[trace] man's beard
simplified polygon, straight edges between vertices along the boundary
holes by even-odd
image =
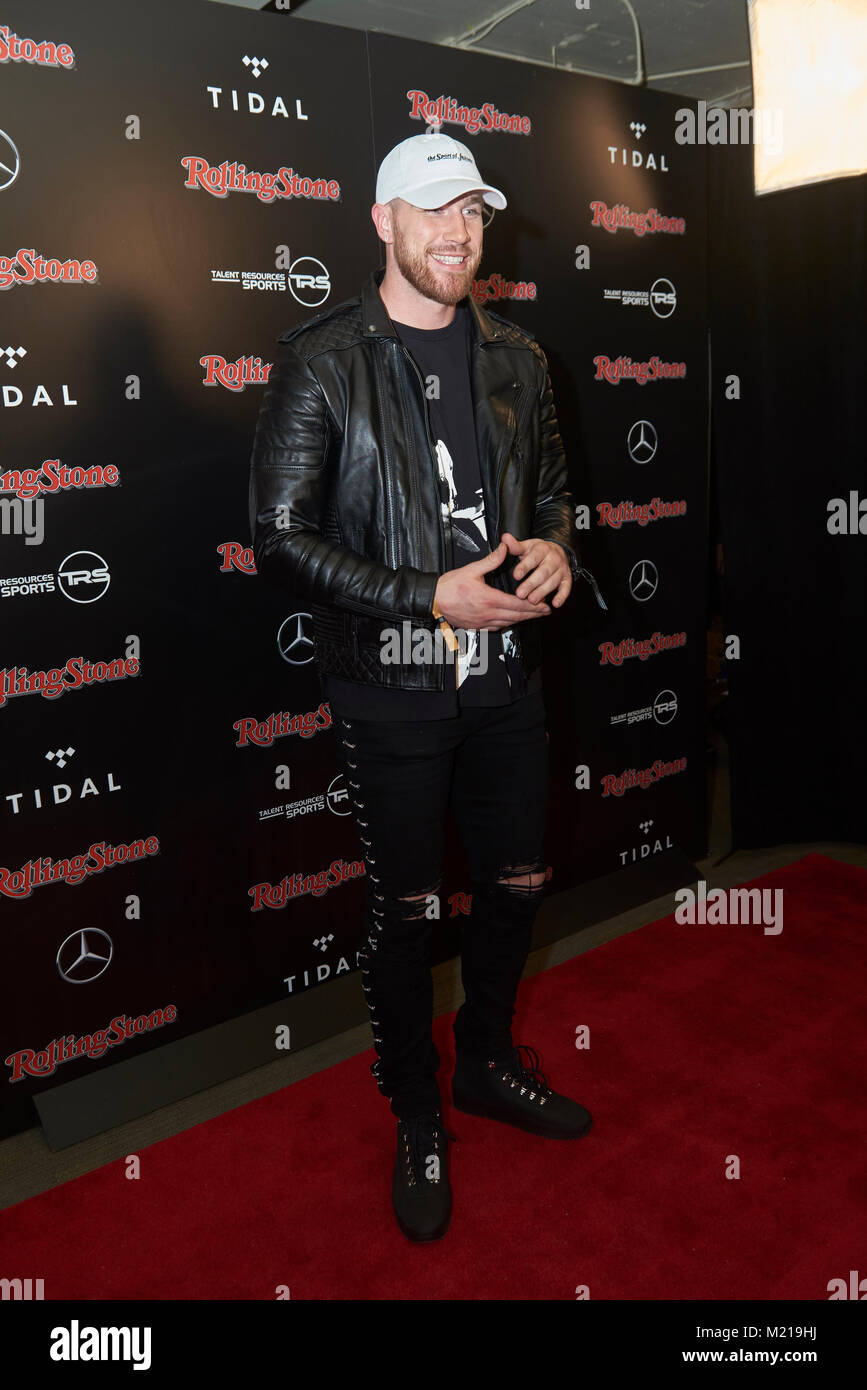
[[[405,279],[422,295],[444,305],[455,305],[471,291],[475,274],[481,258],[481,248],[476,256],[471,250],[465,253],[468,258],[461,272],[447,272],[440,278],[431,263],[430,255],[425,251],[417,251],[410,247],[401,232],[400,227],[396,225],[394,249],[397,264]]]

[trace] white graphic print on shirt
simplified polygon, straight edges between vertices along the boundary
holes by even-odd
[[[476,489],[473,502],[457,498],[457,488],[454,475],[454,462],[444,441],[438,438],[436,445],[439,478],[446,486],[449,500],[441,502],[442,514],[449,519],[453,540],[457,546],[481,556],[489,551],[487,545],[483,548],[473,536],[472,527],[476,528],[487,544],[482,487]],[[480,642],[480,630],[467,631],[466,654],[458,653],[457,684],[459,688],[467,675]],[[501,631],[501,650],[498,658],[505,663],[504,649],[517,656],[512,629]],[[464,523],[455,527],[454,522]],[[506,666],[507,679],[511,682]],[[456,505],[460,499],[462,505]]]

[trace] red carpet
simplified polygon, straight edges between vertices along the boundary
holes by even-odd
[[[863,1093],[867,1048],[864,1028],[867,872],[812,854],[754,883],[784,890],[784,928],[776,937],[753,925],[679,926],[670,916],[528,981],[521,988],[514,1038],[539,1050],[550,1083],[586,1104],[596,1120],[590,1135],[573,1143],[549,1141],[451,1110],[448,1083],[453,1059],[451,1017],[436,1022],[448,1127],[461,1141],[451,1146],[454,1216],[446,1238],[430,1246],[413,1246],[397,1230],[389,1203],[395,1124],[368,1071],[370,1052],[141,1151],[141,1179],[130,1182],[120,1161],[0,1213],[0,1271],[44,1277],[46,1299],[273,1300],[277,1285],[289,1285],[292,1300],[417,1299],[573,1300],[577,1285],[588,1285],[591,1299],[828,1299],[827,1282],[864,1265],[863,1214],[867,1190]],[[575,1029],[590,1028],[590,1050],[574,1048]],[[740,1159],[740,1179],[725,1178],[730,1154]]]

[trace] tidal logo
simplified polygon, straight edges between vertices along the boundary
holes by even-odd
[[[654,824],[653,820],[645,820],[638,825],[643,837],[641,845],[630,847],[619,853],[620,863],[624,865],[646,859],[665,850],[673,848],[673,843],[668,833],[663,837],[659,834],[650,839],[649,832]]]
[[[115,772],[109,771],[94,778],[87,774],[80,780],[76,779],[73,783],[59,782],[45,788],[34,786],[25,790],[7,794],[4,799],[11,807],[11,814],[17,816],[22,812],[21,802],[25,799],[28,805],[31,801],[36,811],[41,811],[47,806],[58,806],[74,800],[80,801],[89,796],[98,796],[102,794],[96,780],[103,784],[103,790],[108,794],[122,789],[122,784],[115,781]],[[45,759],[59,769],[64,770],[77,751],[71,746],[50,750],[45,753]]]
[[[245,104],[240,101],[237,89],[232,88],[226,93],[222,87],[208,85],[205,90],[210,94],[213,109],[230,109],[236,112],[243,110],[248,114],[268,114],[289,119],[289,111],[283,97],[279,95],[267,100],[257,91],[248,91],[242,94],[246,99]],[[244,54],[241,61],[247,71],[257,81],[270,66],[267,58]],[[307,121],[308,117],[302,110],[301,98],[295,98],[295,119]]]
[[[70,395],[68,383],[60,384],[59,393],[55,387],[53,396],[45,384],[39,383],[33,388],[31,397],[30,387],[26,388],[29,400],[25,398],[25,391],[15,385],[5,384],[0,389],[0,397],[5,408],[15,408],[23,404],[35,407],[43,405],[52,406],[59,404],[65,406],[77,406],[78,401]]]
[[[611,164],[637,169],[641,168],[663,172],[670,172],[664,154],[659,155],[636,148],[609,146],[608,150]],[[631,122],[630,127],[636,141],[640,141],[648,128],[641,122]]]

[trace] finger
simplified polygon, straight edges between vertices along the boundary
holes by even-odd
[[[483,557],[479,560],[470,562],[467,566],[461,567],[468,571],[474,571],[478,574],[489,572],[499,566],[503,562],[508,552],[502,540],[490,555]]]
[[[520,561],[513,571],[513,577],[517,580],[522,579],[540,564],[545,555],[546,551],[544,542],[528,542],[524,550]]]
[[[510,533],[503,533],[501,540],[506,543],[509,553],[513,554],[520,555],[526,547],[527,542],[520,541]]]
[[[526,601],[536,604],[547,595],[558,588],[560,581],[559,569],[549,569],[543,566],[534,574],[530,589],[526,596]]]
[[[570,572],[561,582],[556,593],[551,600],[552,605],[557,608],[561,607],[571,592],[572,582],[572,577]]]
[[[529,597],[532,591],[537,588],[540,582],[559,572],[560,566],[548,556],[539,561],[537,565],[530,570],[526,577],[516,590],[516,595],[520,598]]]

